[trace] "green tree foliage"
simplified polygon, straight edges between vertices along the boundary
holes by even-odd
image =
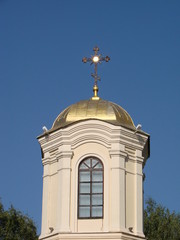
[[[156,203],[152,198],[149,198],[146,202],[146,208],[144,212],[144,233],[148,240],[180,240],[180,214],[176,214],[175,212],[171,213],[170,213],[169,209],[166,208],[161,205]]]
[[[34,223],[28,216],[24,215],[19,211],[17,211],[12,205],[11,208],[9,210],[5,211],[1,202],[0,203],[0,240],[36,240],[38,239],[36,227]]]

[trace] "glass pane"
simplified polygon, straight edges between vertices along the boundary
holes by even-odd
[[[102,217],[102,207],[92,207],[92,217]]]
[[[102,205],[103,204],[102,199],[102,194],[98,195],[92,195],[92,205]]]
[[[102,165],[103,164],[99,163],[93,168],[98,169],[102,169]]]
[[[80,182],[86,181],[84,182],[90,182],[90,172],[88,171],[81,171],[79,172],[80,176]]]
[[[90,159],[88,159],[83,162],[87,164],[86,165],[90,167]]]
[[[93,171],[92,174],[92,181],[102,181],[102,171]]]
[[[103,190],[102,185],[103,187],[102,183],[92,183],[92,193],[102,193]]]
[[[79,205],[90,205],[90,195],[79,195]]]
[[[83,162],[80,166],[80,169],[88,169],[88,168]]]
[[[90,217],[90,207],[79,207],[79,217]]]
[[[97,164],[98,161],[94,159],[92,159],[92,169],[96,163]]]
[[[80,183],[79,186],[79,192],[82,193],[90,193],[90,183]]]

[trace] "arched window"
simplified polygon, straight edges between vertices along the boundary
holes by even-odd
[[[89,157],[84,160],[79,164],[78,173],[78,218],[103,218],[103,165],[101,161],[97,158],[93,157]]]

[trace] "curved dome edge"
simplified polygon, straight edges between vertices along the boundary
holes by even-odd
[[[128,113],[127,111],[117,104],[114,103],[103,99],[95,100],[90,99],[88,100],[82,100],[76,103],[71,105],[62,111],[55,120],[52,126],[51,131],[61,128],[63,128],[69,125],[79,122],[92,119],[100,120],[106,122],[116,125],[123,126],[130,129],[135,130],[135,126],[132,119]]]

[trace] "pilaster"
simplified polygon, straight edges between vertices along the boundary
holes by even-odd
[[[136,154],[135,169],[135,230],[136,234],[138,234],[144,236],[143,231],[143,178],[142,167],[144,158],[142,156],[142,151],[138,150],[136,150]]]
[[[110,210],[110,225],[111,223],[110,230],[113,231],[124,231],[125,229],[125,159],[127,155],[124,151],[120,150],[110,150],[111,164],[110,163],[111,173],[110,187],[111,191]]]
[[[49,194],[50,188],[50,170],[49,161],[49,157],[42,159],[43,165],[43,189],[42,206],[42,219],[41,230],[41,234],[42,236],[48,234],[48,228],[49,228],[48,224],[48,220],[50,216],[50,211],[49,204],[50,192]]]
[[[71,189],[71,160],[73,153],[72,151],[60,151],[57,157],[58,163],[58,170],[57,168],[58,173],[58,177],[57,190],[58,194],[57,195],[57,218],[56,231],[59,232],[70,232],[70,209]]]

